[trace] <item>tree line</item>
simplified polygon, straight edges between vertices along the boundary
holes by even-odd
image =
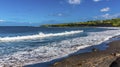
[[[83,22],[74,22],[70,23],[56,24],[50,24],[42,25],[42,27],[92,27],[90,26],[95,27],[120,27],[120,18],[116,18],[116,19],[102,20],[91,21]]]

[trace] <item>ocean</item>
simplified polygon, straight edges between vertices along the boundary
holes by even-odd
[[[49,28],[35,27],[15,26],[2,26],[4,27],[0,27],[0,66],[5,65],[13,65],[13,66],[17,64],[27,65],[30,64],[41,63],[50,61],[54,59],[61,58],[67,56],[87,47],[91,46],[98,45],[104,42],[106,43],[110,42],[109,40],[114,37],[120,35],[120,28],[110,27],[88,27],[70,28]],[[103,49],[107,47],[108,46],[105,46],[101,48]],[[113,39],[111,40],[116,40],[114,39]]]

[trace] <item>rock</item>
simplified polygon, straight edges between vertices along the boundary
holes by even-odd
[[[100,50],[96,48],[92,48],[92,52],[96,52]]]
[[[76,66],[81,67],[82,67],[82,63],[80,63]]]
[[[116,56],[118,55],[115,53],[111,53],[111,55]]]
[[[111,53],[111,55],[118,57],[120,56],[120,53]]]

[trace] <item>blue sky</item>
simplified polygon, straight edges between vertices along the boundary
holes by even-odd
[[[91,20],[102,19],[106,19],[120,17],[120,7],[119,9],[120,4],[120,0],[0,0],[0,26],[28,26],[36,26],[42,24],[46,24],[63,23],[73,22],[84,21]]]

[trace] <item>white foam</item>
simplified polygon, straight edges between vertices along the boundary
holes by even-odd
[[[6,42],[13,41],[17,41],[24,40],[37,39],[47,37],[58,36],[69,35],[83,32],[83,30],[78,30],[76,31],[69,31],[58,33],[53,33],[45,34],[41,32],[41,33],[34,35],[21,36],[11,37],[5,37],[1,38],[0,36],[0,41],[8,41]]]
[[[42,46],[32,50],[33,51],[26,51],[18,52],[14,54],[7,56],[2,57],[2,59],[3,59],[5,60],[1,60],[0,63],[4,63],[4,64],[6,63],[8,65],[14,63],[14,64],[17,63],[22,64],[24,65],[37,63],[50,61],[54,59],[66,56],[71,53],[73,53],[79,50],[80,49],[90,46],[95,45],[97,45],[107,40],[112,37],[119,35],[120,35],[120,29],[115,29],[117,30],[110,30],[99,32],[91,32],[87,33],[90,35],[85,37],[80,37],[72,39],[64,40],[63,41],[50,43],[46,46]],[[12,58],[14,59],[9,59]]]

